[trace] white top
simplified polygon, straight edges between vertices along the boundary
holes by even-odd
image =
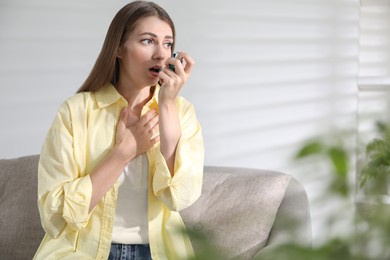
[[[124,244],[149,244],[147,207],[148,183],[148,161],[145,153],[130,161],[119,178],[119,185],[118,196],[115,215],[112,238],[112,242]]]

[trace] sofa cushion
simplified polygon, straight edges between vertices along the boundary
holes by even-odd
[[[181,214],[186,225],[190,232],[189,234],[193,244],[195,252],[202,252],[202,242],[191,236],[191,231],[195,231],[195,235],[205,234],[209,237],[217,253],[227,258],[251,259],[259,250],[266,246],[269,235],[275,220],[275,218],[286,191],[288,185],[291,179],[291,176],[276,172],[255,169],[220,167],[205,166],[202,194],[196,203],[182,211]]]
[[[218,252],[226,256],[224,259],[235,257],[245,259],[250,259],[261,249],[269,243],[271,231],[282,202],[286,192],[287,187],[291,186],[291,176],[276,172],[253,169],[205,166],[202,195],[195,204],[181,212],[184,221],[189,229],[199,231],[213,239],[214,245]],[[37,168],[39,156],[35,155],[14,159],[0,160],[0,228],[2,233],[0,237],[0,259],[31,259],[44,235],[40,222],[37,204]],[[194,239],[189,233],[196,253],[202,249],[198,239]],[[307,197],[301,186],[299,194],[304,194],[303,198],[296,202],[304,202],[299,207],[307,205]],[[288,216],[292,213],[287,210]],[[291,197],[295,200],[296,196]]]
[[[15,260],[22,259],[31,259],[39,245],[44,233],[40,223],[40,219],[37,204],[37,168],[39,155],[29,156],[13,159],[4,159],[0,160],[0,228],[1,232],[0,241],[0,259],[11,259]]]

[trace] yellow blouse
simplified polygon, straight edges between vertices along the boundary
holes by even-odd
[[[42,225],[46,233],[33,259],[107,259],[110,251],[112,230],[118,190],[118,182],[110,189],[92,211],[88,214],[92,191],[91,181],[89,174],[109,152],[115,143],[116,126],[121,109],[127,106],[127,102],[111,84],[95,92],[86,92],[77,94],[71,97],[62,104],[44,142],[40,158],[38,173],[38,203]],[[147,151],[149,164],[148,187],[148,213],[150,249],[153,259],[186,259],[194,253],[182,220],[178,212],[195,202],[200,196],[202,184],[204,155],[204,150],[202,132],[192,105],[182,97],[178,97],[176,102],[178,110],[182,134],[177,147],[173,178],[161,153],[159,144],[155,145]],[[143,108],[142,115],[151,109],[158,109],[158,85],[153,97]]]

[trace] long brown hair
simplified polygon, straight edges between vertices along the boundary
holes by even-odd
[[[158,5],[152,2],[144,1],[135,1],[128,4],[117,12],[110,25],[107,33],[100,53],[89,75],[77,92],[91,91],[95,91],[110,83],[115,85],[119,76],[119,62],[117,56],[117,51],[126,41],[128,36],[134,29],[138,21],[142,18],[153,16],[155,16],[168,23],[172,30],[173,35],[173,39],[175,39],[175,28],[173,22],[167,12]],[[172,52],[174,49],[174,40],[172,46]]]

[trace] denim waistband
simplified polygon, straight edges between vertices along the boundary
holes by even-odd
[[[149,244],[135,244],[137,245],[122,244],[112,243],[108,260],[151,260],[151,256],[150,251]]]

